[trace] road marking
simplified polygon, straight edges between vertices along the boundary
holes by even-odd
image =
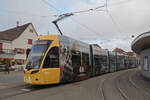
[[[28,92],[32,90],[28,89],[21,89],[23,91],[25,91]]]

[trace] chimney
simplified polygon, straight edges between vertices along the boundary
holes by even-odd
[[[16,27],[19,27],[19,21],[16,22]]]
[[[47,34],[49,35],[49,33],[50,35],[49,30]]]

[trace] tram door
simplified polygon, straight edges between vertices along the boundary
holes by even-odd
[[[58,83],[60,78],[60,73],[59,62],[59,58],[58,47],[55,47],[51,48],[46,57],[44,62],[43,69],[43,77],[45,82],[48,83]]]

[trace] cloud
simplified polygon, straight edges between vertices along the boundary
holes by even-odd
[[[125,49],[126,50],[130,50],[130,44],[132,40],[131,35],[135,35],[136,36],[146,31],[149,31],[150,21],[149,16],[150,18],[150,5],[149,7],[150,1],[148,0],[143,0],[145,1],[139,0],[107,0],[108,2],[108,8],[109,12],[113,18],[113,19],[109,16],[107,12],[98,11],[92,12],[87,13],[77,14],[58,23],[64,34],[73,38],[84,41],[90,43],[96,43],[100,44],[103,48],[108,48],[112,50],[116,47]],[[51,33],[58,33],[55,27],[55,26],[50,22],[56,18],[52,15],[59,14],[66,12],[71,12],[85,10],[99,6],[105,4],[105,0],[54,0],[48,1],[50,0],[45,0],[54,6],[59,10],[61,10],[61,12],[56,11],[56,10],[49,5],[45,3],[41,0],[1,0],[0,3],[0,20],[1,24],[0,26],[0,30],[3,30],[12,27],[16,25],[16,21],[19,20],[20,24],[24,24],[28,22],[32,22],[34,25],[36,29],[39,34],[47,34],[48,30]]]
[[[130,50],[130,44],[133,39],[130,37],[133,35],[137,36],[137,35],[143,33],[141,32],[148,31],[149,29],[149,18],[148,18],[150,13],[148,13],[150,9],[150,7],[147,5],[150,1],[142,2],[139,0],[131,0],[133,1],[125,0],[120,0],[122,1],[115,2],[113,3],[112,1],[110,2],[108,7],[109,11],[115,22],[113,22],[109,15],[105,12],[96,12],[86,13],[74,16],[73,18],[75,19],[82,24],[86,25],[90,30],[93,30],[93,32],[92,32],[78,24],[72,24],[76,22],[69,23],[65,22],[63,23],[64,27],[62,28],[64,32],[69,32],[70,33],[65,35],[73,36],[74,38],[82,40],[87,42],[96,40],[97,41],[99,40],[99,44],[106,48],[106,47],[112,50],[113,48],[118,47],[122,48],[126,50]],[[88,9],[94,6],[88,3],[82,2],[81,2],[76,5],[75,5],[69,10],[72,11],[77,11],[81,10]],[[68,28],[68,26],[74,27],[72,28]],[[101,41],[103,41],[103,44],[100,44]],[[107,0],[109,1],[111,0]]]

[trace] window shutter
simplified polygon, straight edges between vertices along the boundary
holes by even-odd
[[[17,55],[17,48],[15,48],[14,51]]]
[[[3,43],[0,43],[0,51],[2,51]]]
[[[17,59],[15,59],[15,66],[17,63]]]
[[[32,46],[32,39],[28,39],[28,44],[31,44]]]
[[[22,49],[22,54],[25,54],[25,49]]]
[[[23,58],[23,64],[25,64],[25,60]]]

